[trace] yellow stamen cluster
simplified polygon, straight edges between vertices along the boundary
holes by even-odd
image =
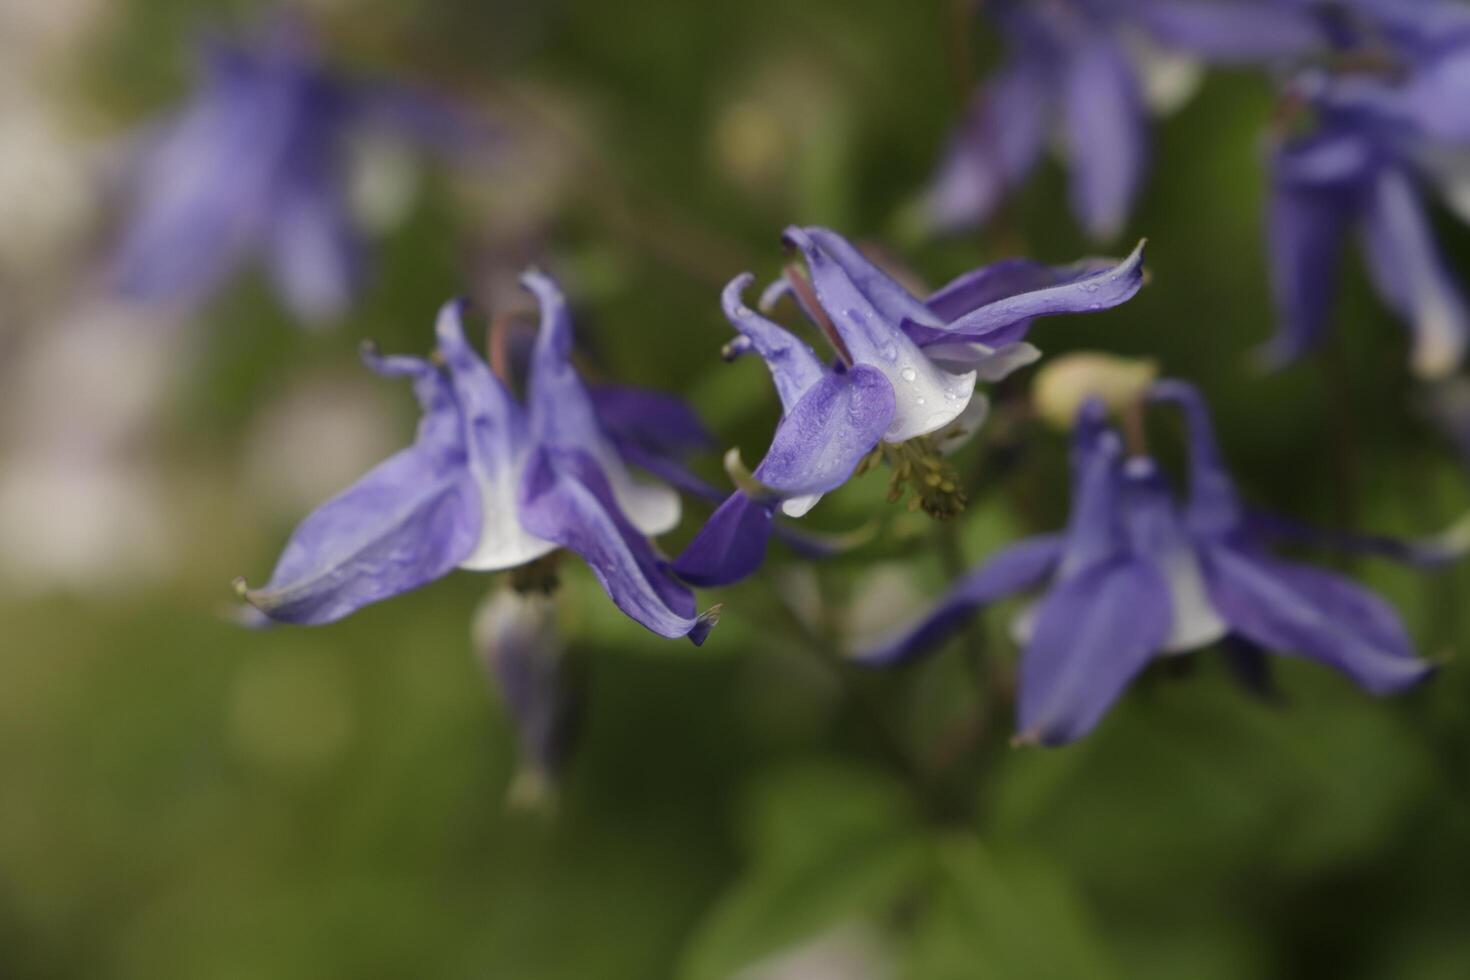
[[[888,498],[891,503],[901,500],[907,491],[910,495],[906,505],[910,512],[921,510],[935,519],[946,520],[958,516],[967,505],[967,498],[960,486],[957,471],[944,459],[930,437],[920,437],[898,444],[883,442],[858,466],[857,474],[862,474],[885,461],[891,469]]]

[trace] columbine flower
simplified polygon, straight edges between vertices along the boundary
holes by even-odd
[[[724,312],[741,335],[725,349],[731,358],[754,350],[767,363],[784,412],[764,461],[718,509],[674,565],[681,578],[702,585],[727,584],[750,574],[762,561],[776,509],[796,518],[808,512],[823,494],[843,484],[876,446],[891,447],[899,466],[929,471],[911,474],[930,510],[945,515],[960,491],[938,467],[936,445],[911,442],[928,437],[947,442],[958,428],[971,433],[982,423],[988,404],[976,381],[996,381],[1040,355],[1024,338],[1035,316],[1109,309],[1132,297],[1143,283],[1142,244],[1122,263],[1095,262],[1052,268],[1024,260],[1005,261],[963,275],[922,301],[877,268],[841,236],[824,228],[787,228],[784,242],[803,253],[810,280],[793,267],[768,297],[790,288],[807,317],[825,334],[837,357],[830,365],[790,332],[745,306],[741,296],[753,279],[748,273],[737,277],[723,291]]]
[[[1339,68],[1303,70],[1290,81],[1283,102],[1291,128],[1278,137],[1272,152],[1268,229],[1273,285],[1281,326],[1265,352],[1273,365],[1290,361],[1315,345],[1327,329],[1343,241],[1360,229],[1370,277],[1383,301],[1409,324],[1413,337],[1411,365],[1421,377],[1443,377],[1464,361],[1470,310],[1436,245],[1421,194],[1438,191],[1461,216],[1470,219],[1470,185],[1466,163],[1470,140],[1470,10],[1431,1],[1393,5],[1373,0],[1353,0],[1337,32]]]
[[[1397,614],[1384,601],[1341,576],[1275,558],[1264,547],[1271,539],[1284,536],[1356,548],[1423,564],[1447,561],[1464,552],[1464,532],[1422,544],[1315,534],[1290,523],[1247,514],[1222,463],[1204,402],[1190,385],[1163,380],[1150,388],[1150,400],[1176,404],[1184,413],[1190,437],[1189,497],[1179,502],[1151,457],[1127,454],[1117,433],[1105,426],[1101,402],[1089,401],[1079,416],[1075,439],[1072,517],[1066,532],[1027,539],[996,554],[962,579],[926,616],[857,655],[860,661],[875,665],[901,663],[926,653],[979,607],[1039,587],[1045,595],[1018,618],[1013,629],[1023,645],[1018,696],[1018,740],[1056,746],[1089,733],[1136,674],[1156,656],[1199,649],[1227,637],[1267,651],[1307,656],[1343,672],[1371,694],[1399,692],[1424,678],[1432,668],[1418,658]]]
[[[278,20],[264,36],[242,44],[214,42],[203,47],[202,81],[190,101],[172,118],[149,127],[126,179],[133,210],[123,229],[108,278],[115,289],[128,298],[168,306],[193,307],[209,297],[248,256],[258,255],[265,263],[283,302],[304,322],[328,321],[343,314],[358,285],[363,250],[359,230],[349,210],[347,165],[353,142],[373,134],[448,145],[464,141],[470,130],[442,106],[407,91],[350,83],[326,70],[298,22]]]
[[[530,361],[527,404],[521,405],[464,338],[461,302],[447,303],[438,316],[436,358],[365,355],[368,365],[383,376],[411,378],[424,413],[414,445],[397,453],[308,517],[292,535],[268,584],[241,594],[275,620],[309,624],[332,622],[368,604],[416,588],[459,567],[481,572],[526,566],[560,547],[581,555],[620,610],[658,635],[702,641],[714,623],[713,614],[696,615],[694,595],[670,576],[647,537],[671,530],[680,518],[678,494],[664,484],[634,480],[612,439],[656,447],[667,430],[685,434],[696,424],[682,406],[659,398],[652,418],[636,405],[602,419],[569,361],[572,337],[568,311],[558,286],[547,276],[530,271],[521,280],[541,305],[541,323]]]
[[[1006,61],[977,91],[967,115],[951,139],[933,184],[920,206],[924,225],[942,231],[983,223],[1033,168],[1054,127],[1062,136],[1070,172],[1072,210],[1089,235],[1106,241],[1121,232],[1148,164],[1147,102],[1161,109],[1177,105],[1188,92],[1188,63],[1164,58],[1158,46],[1216,61],[1241,61],[1294,55],[1322,44],[1321,32],[1309,12],[1289,3],[1253,0],[997,0],[983,5],[1006,41]]]

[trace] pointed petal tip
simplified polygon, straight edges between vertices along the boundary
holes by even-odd
[[[735,338],[722,346],[720,352],[721,359],[726,362],[732,362],[749,353],[754,349],[753,342],[745,334]]]
[[[462,296],[456,296],[443,303],[438,312],[435,323],[435,336],[441,343],[464,344],[463,316],[470,307],[470,301]]]
[[[754,275],[748,271],[744,271],[733,277],[722,290],[721,297],[722,308],[727,318],[735,319],[749,312],[748,308],[743,299],[743,294],[751,285],[754,281]]]
[[[231,587],[236,596],[254,605],[251,595],[251,591],[244,576],[237,576],[231,580]]]
[[[530,265],[520,274],[519,281],[523,288],[540,298],[544,294],[554,294],[560,297],[561,291],[554,277],[536,265]]]
[[[692,644],[697,647],[702,645],[708,637],[711,631],[718,625],[723,609],[723,603],[717,603],[698,616],[694,625],[689,632],[688,637]]]

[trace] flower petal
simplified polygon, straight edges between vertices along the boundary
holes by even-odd
[[[826,369],[811,347],[780,326],[746,307],[741,296],[754,279],[750,273],[742,273],[727,284],[722,294],[722,305],[726,317],[764,361],[773,378],[784,411],[789,411],[809,388],[826,373]]]
[[[1171,632],[1162,645],[1165,652],[1178,653],[1205,647],[1222,638],[1228,632],[1225,624],[1209,601],[1196,549],[1181,523],[1170,491],[1153,459],[1134,458],[1125,463],[1125,517],[1131,546],[1136,556],[1149,561],[1159,570],[1167,584],[1172,616]]]
[[[800,229],[810,242],[839,267],[848,280],[871,305],[884,320],[895,324],[905,319],[928,325],[936,325],[940,322],[920,300],[879,268],[842,236],[828,229],[816,225]],[[792,238],[788,229],[787,238]]]
[[[1121,233],[1146,167],[1147,119],[1138,80],[1116,40],[1106,35],[1095,35],[1074,47],[1064,77],[1063,94],[1073,210],[1090,236],[1108,241]]]
[[[1411,363],[1420,377],[1439,378],[1453,372],[1464,359],[1470,327],[1470,312],[1436,245],[1428,222],[1407,175],[1396,169],[1387,169],[1375,180],[1368,208],[1366,234],[1368,261],[1376,286],[1387,303],[1411,323],[1414,340]]]
[[[945,232],[985,222],[1010,190],[1020,183],[1036,161],[1045,139],[1049,97],[1047,77],[1035,62],[1020,56],[976,92],[966,115],[951,139],[921,206],[924,222],[936,231]]]
[[[888,379],[895,396],[895,407],[889,429],[882,437],[889,442],[900,442],[941,429],[963,411],[974,393],[975,376],[971,371],[961,375],[950,374],[928,359],[900,328],[899,321],[884,315],[877,304],[896,309],[900,302],[887,291],[876,301],[850,277],[844,265],[824,249],[808,230],[792,227],[784,232],[785,241],[801,249],[809,268],[817,298],[856,362],[880,371]],[[925,319],[934,320],[926,310]]]
[[[552,551],[556,544],[529,533],[522,525],[516,510],[516,492],[530,443],[524,412],[465,339],[463,328],[463,301],[452,301],[443,306],[436,322],[437,347],[447,366],[465,426],[470,471],[479,487],[482,513],[479,542],[462,563],[465,568],[477,571],[493,571],[520,566]]]
[[[1063,542],[1062,535],[1047,535],[1024,540],[996,553],[956,582],[939,602],[915,621],[896,630],[880,641],[852,654],[855,661],[871,666],[888,666],[909,662],[934,650],[980,607],[1040,584],[1055,568],[1060,558]]]
[[[905,332],[924,347],[964,339],[979,340],[995,347],[1022,339],[1031,320],[1041,316],[1099,311],[1117,306],[1135,296],[1144,283],[1144,241],[1140,241],[1128,257],[1112,265],[1096,260],[1063,267],[1047,267],[1020,260],[1001,263],[953,281],[928,301],[937,310],[967,310],[946,326],[937,330],[906,322]]]
[[[262,588],[244,591],[244,598],[276,620],[306,624],[331,623],[368,604],[405,592],[447,574],[473,550],[480,533],[480,509],[476,485],[468,472],[455,400],[441,376],[422,360],[414,379],[426,412],[415,444],[381,463],[354,485],[309,515],[290,537],[269,582]],[[392,369],[410,372],[410,361],[406,359],[391,362]]]
[[[736,490],[715,511],[671,566],[675,574],[694,586],[711,587],[731,584],[752,575],[764,561],[773,521],[773,507],[753,500],[743,492]]]
[[[588,385],[587,392],[598,420],[607,434],[671,455],[709,448],[715,444],[714,437],[684,399],[660,391],[623,385]]]
[[[712,616],[697,616],[693,593],[673,579],[645,536],[623,514],[608,481],[589,452],[538,447],[528,461],[519,498],[520,516],[528,531],[573,551],[585,560],[613,602],[632,619],[663,637],[688,636],[697,646],[713,625]]]
[[[358,285],[361,269],[361,246],[330,173],[315,177],[298,179],[290,189],[283,189],[270,219],[267,256],[272,277],[285,303],[297,317],[309,324],[333,322],[346,312]]]
[[[1018,741],[1054,746],[1070,742],[1090,732],[1126,686],[1162,646],[1171,630],[1171,614],[1164,578],[1151,563],[1134,559],[1119,559],[1098,564],[1053,587],[1041,603],[1034,633],[1022,656],[1018,696]]]
[[[1304,655],[1340,670],[1372,694],[1398,692],[1423,680],[1433,668],[1415,657],[1411,641],[1396,613],[1387,603],[1343,577],[1297,565],[1286,563],[1221,545],[1204,551],[1206,573],[1212,601],[1231,627],[1252,642],[1278,653]]]
[[[1125,552],[1126,547],[1120,509],[1122,444],[1117,434],[1105,426],[1101,404],[1094,401],[1085,405],[1080,415],[1073,442],[1073,478],[1071,516],[1066,532],[1064,553],[1058,575],[1067,577],[1090,566],[1114,559]]]
[[[894,393],[890,384],[880,371],[861,365],[849,371],[829,373],[811,387],[780,423],[764,459],[752,474],[758,481],[788,499],[826,493],[845,483],[866,454],[876,446],[894,413]]]
[[[1246,0],[1148,0],[1139,9],[1140,22],[1157,41],[1219,63],[1244,62],[1298,57],[1327,47],[1327,40],[1310,11],[1272,2],[1250,2]]]
[[[590,453],[612,487],[616,500],[632,524],[648,535],[657,535],[673,529],[679,522],[681,506],[678,494],[665,484],[635,480],[604,434],[593,403],[571,363],[572,336],[569,310],[559,286],[549,277],[533,270],[522,277],[522,285],[536,296],[541,308],[541,324],[532,358],[527,400],[530,406],[532,438],[539,445]]]
[[[1185,382],[1170,379],[1154,383],[1149,392],[1149,400],[1172,402],[1183,412],[1189,440],[1189,499],[1186,509],[1186,522],[1192,533],[1221,538],[1239,528],[1243,518],[1240,504],[1233,481],[1225,467],[1207,407],[1197,389]]]
[[[1267,229],[1272,291],[1279,320],[1278,330],[1262,353],[1272,367],[1290,362],[1317,345],[1325,334],[1337,284],[1344,240],[1357,208],[1353,189],[1300,183],[1284,178],[1281,172],[1283,157],[1278,154],[1272,188],[1268,200]]]
[[[1427,569],[1439,568],[1461,560],[1470,552],[1470,518],[1462,518],[1444,530],[1424,538],[1408,539],[1323,529],[1277,515],[1254,510],[1246,515],[1246,528],[1257,539],[1281,540],[1327,548],[1345,553],[1372,555]]]

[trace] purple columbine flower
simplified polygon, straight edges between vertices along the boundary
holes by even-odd
[[[125,298],[174,307],[193,307],[205,301],[251,255],[262,259],[284,304],[299,318],[312,324],[336,319],[346,310],[360,283],[364,248],[347,200],[348,156],[354,140],[375,133],[443,147],[468,146],[479,139],[464,119],[430,98],[401,89],[349,82],[326,69],[300,23],[282,18],[261,36],[239,44],[212,39],[202,49],[202,80],[189,101],[173,117],[147,127],[125,182],[131,210],[110,263],[109,284]]]
[[[1437,246],[1422,195],[1437,192],[1463,217],[1470,218],[1470,167],[1470,19],[1466,17],[1466,40],[1454,48],[1379,45],[1360,53],[1365,66],[1335,71],[1312,69],[1295,76],[1283,102],[1294,128],[1279,137],[1272,149],[1267,229],[1273,286],[1280,324],[1265,353],[1271,365],[1287,363],[1318,344],[1328,328],[1344,243],[1358,231],[1372,284],[1385,303],[1408,324],[1412,335],[1411,365],[1418,376],[1447,376],[1463,362],[1470,333],[1470,307]],[[1457,89],[1449,72],[1421,87],[1422,72],[1456,59],[1464,65]]]
[[[1180,381],[1162,381],[1151,387],[1150,400],[1175,404],[1183,411],[1190,437],[1189,496],[1180,502],[1151,457],[1126,455],[1119,435],[1105,425],[1101,403],[1090,401],[1080,414],[1075,437],[1072,516],[1065,532],[1027,539],[999,552],[967,575],[925,616],[855,656],[867,665],[894,665],[924,655],[980,607],[1017,593],[1040,588],[1045,592],[1013,625],[1023,647],[1018,694],[1019,741],[1061,745],[1089,733],[1137,673],[1155,657],[1198,649],[1228,637],[1262,650],[1310,657],[1343,672],[1372,694],[1401,692],[1426,677],[1433,667],[1416,657],[1411,640],[1392,607],[1342,576],[1275,558],[1264,546],[1282,536],[1350,547],[1423,564],[1447,562],[1464,552],[1462,536],[1419,544],[1309,532],[1292,523],[1257,517],[1244,510],[1220,456],[1206,407],[1195,389]]]
[[[983,6],[1006,42],[1005,62],[975,93],[968,113],[950,140],[935,178],[920,207],[924,225],[942,232],[983,223],[1032,170],[1054,129],[1061,134],[1069,168],[1072,211],[1089,235],[1110,241],[1122,230],[1148,165],[1148,90],[1167,95],[1162,86],[1148,84],[1161,62],[1159,47],[1221,63],[1292,57],[1321,46],[1326,41],[1314,15],[1305,6],[1283,0],[995,0]],[[1176,99],[1161,96],[1160,105]]]
[[[983,421],[989,402],[975,390],[978,381],[997,381],[1040,355],[1024,338],[1034,318],[1053,314],[1095,311],[1118,305],[1135,295],[1143,283],[1143,243],[1123,262],[1089,261],[1066,267],[1048,267],[1026,260],[1010,260],[964,274],[926,299],[919,299],[865,258],[851,243],[829,229],[788,227],[784,243],[802,252],[808,277],[794,269],[768,293],[768,298],[790,288],[808,319],[824,333],[837,358],[829,364],[790,332],[745,305],[741,296],[754,278],[748,273],[736,277],[723,292],[724,313],[741,335],[725,349],[729,358],[754,351],[767,363],[784,413],[768,451],[747,485],[727,498],[674,564],[678,575],[697,585],[729,584],[751,574],[762,562],[776,510],[794,518],[804,515],[826,493],[845,483],[859,464],[879,443],[896,444],[933,434],[943,442],[958,429],[971,434]]]
[[[435,359],[365,353],[368,366],[384,376],[411,378],[424,413],[414,445],[393,456],[309,516],[291,536],[268,584],[254,591],[237,584],[246,599],[276,620],[306,624],[330,623],[366,605],[413,589],[459,568],[486,572],[518,568],[562,547],[583,557],[618,608],[658,635],[702,641],[716,620],[712,613],[697,614],[693,594],[671,576],[648,538],[674,528],[680,517],[680,500],[672,487],[632,476],[617,445],[642,444],[652,453],[684,445],[698,424],[680,403],[654,396],[603,417],[570,363],[572,336],[568,309],[558,285],[543,273],[527,272],[521,281],[541,305],[541,324],[530,359],[526,404],[520,404],[465,339],[460,301],[446,304],[437,318]]]

